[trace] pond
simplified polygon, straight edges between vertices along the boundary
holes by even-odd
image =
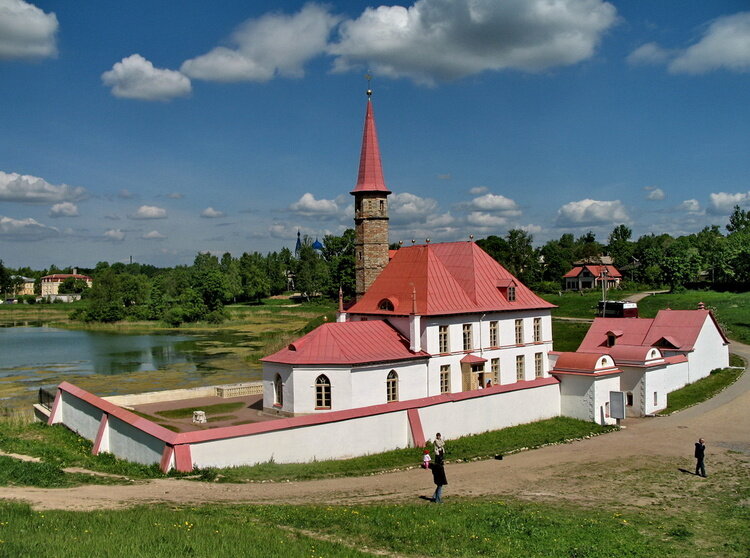
[[[60,329],[52,327],[25,325],[20,327],[0,327],[0,407],[17,407],[33,400],[39,387],[56,385],[65,379],[99,395],[191,387],[208,384],[231,383],[261,379],[259,366],[250,367],[244,357],[253,350],[252,340],[245,334],[241,335],[228,332],[212,335],[132,334]]]

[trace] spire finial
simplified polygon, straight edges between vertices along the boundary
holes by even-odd
[[[371,78],[372,80],[372,75],[368,72],[365,76],[366,79],[368,83],[368,86],[366,92],[368,98],[370,98],[372,94],[372,90],[370,86]]]

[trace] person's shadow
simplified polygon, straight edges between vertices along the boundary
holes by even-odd
[[[434,501],[432,497],[429,497],[427,496],[422,495],[418,497],[423,500],[425,500],[431,502],[433,502]]]
[[[679,471],[686,474],[694,475],[695,476],[697,474],[692,471],[682,468],[678,468],[678,472]]]

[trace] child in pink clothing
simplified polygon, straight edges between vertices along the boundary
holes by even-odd
[[[424,450],[422,467],[426,469],[428,469],[431,461],[430,451],[426,449]]]

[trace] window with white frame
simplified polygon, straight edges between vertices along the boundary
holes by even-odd
[[[539,378],[543,377],[543,353],[539,352],[535,354],[535,378]]]
[[[491,361],[491,370],[493,385],[498,385],[500,378],[500,367],[499,358],[492,358]]]
[[[499,327],[498,321],[491,321],[489,324],[489,347],[499,347],[498,339],[498,335]]]
[[[450,365],[440,365],[440,393],[450,393]]]
[[[316,400],[316,409],[331,409],[331,384],[329,379],[325,375],[321,375],[316,378],[315,386]]]
[[[463,351],[469,351],[473,349],[473,341],[472,328],[472,324],[463,324]]]
[[[516,290],[515,286],[509,286],[507,290],[507,300],[510,302],[514,302],[516,299]]]
[[[516,355],[516,375],[517,381],[523,381],[525,378],[525,355]]]
[[[533,323],[533,334],[534,342],[542,342],[541,323],[541,318],[534,318]]]
[[[515,319],[515,344],[519,345],[524,343],[523,326],[523,319]]]
[[[438,330],[439,346],[439,353],[446,353],[450,352],[449,344],[448,327],[447,325],[440,325]]]
[[[387,402],[391,402],[398,401],[398,375],[395,370],[391,370],[388,374],[386,384],[387,398]]]

